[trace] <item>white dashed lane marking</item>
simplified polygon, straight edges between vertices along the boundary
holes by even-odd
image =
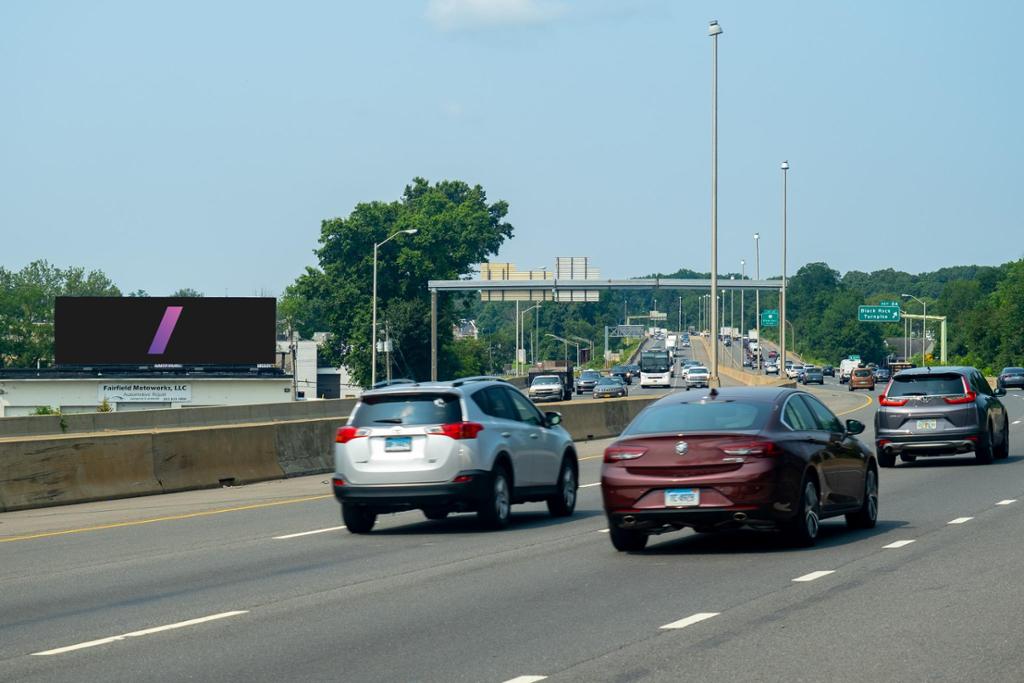
[[[545,680],[548,676],[538,675],[523,675],[505,681],[504,683],[536,683],[540,681]]]
[[[275,540],[282,540],[306,536],[343,530],[347,527],[343,526],[333,527],[296,533],[272,537]]]
[[[1004,506],[1012,504],[1018,501],[1016,500],[1018,499],[1005,499],[996,503],[996,505]]]
[[[720,613],[716,612],[714,613],[697,613],[685,618],[662,626],[661,629],[681,629],[705,620],[718,616]]]
[[[599,482],[594,483],[581,485],[577,488],[588,488],[593,487],[600,486],[600,482]]]
[[[962,524],[973,519],[973,517],[961,517],[951,520],[947,525]]]
[[[896,549],[904,547],[915,542],[914,540],[899,540],[883,546],[884,549]]]
[[[45,656],[56,655],[124,640],[128,638],[144,636],[166,631],[178,629],[203,623],[249,613],[244,610],[221,613],[167,625],[131,632],[121,635],[113,636],[50,650],[32,653],[35,656]]]
[[[836,572],[833,570],[819,570],[796,578],[791,581],[796,582],[810,582],[831,574]]]

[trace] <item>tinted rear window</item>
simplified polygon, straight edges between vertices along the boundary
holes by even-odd
[[[1024,374],[1024,368],[1016,367],[1008,367],[1003,369],[1001,374]]]
[[[391,425],[422,425],[443,424],[462,421],[462,414],[459,399],[455,394],[423,394],[407,395],[397,394],[393,395],[367,396],[363,399],[356,410],[351,425],[359,427],[369,427]]]
[[[868,370],[855,370],[853,374],[857,377],[869,377],[872,375],[872,371]]]
[[[905,396],[964,395],[964,384],[960,375],[919,375],[903,376],[897,375],[892,381],[892,385],[888,392],[890,397]]]
[[[715,401],[655,405],[642,412],[623,432],[623,436],[634,436],[646,434],[732,430],[761,430],[766,423],[771,410],[771,404],[715,400]]]

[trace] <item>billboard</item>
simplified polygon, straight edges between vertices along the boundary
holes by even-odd
[[[57,365],[244,365],[271,364],[275,362],[276,318],[276,300],[272,298],[218,298],[104,297],[56,297],[54,315],[55,361]]]

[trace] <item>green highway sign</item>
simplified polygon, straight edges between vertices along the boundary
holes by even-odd
[[[901,320],[900,309],[898,306],[886,306],[860,305],[858,311],[858,321],[863,322],[898,322]]]
[[[761,316],[761,327],[777,327],[779,324],[779,313],[777,309],[767,309],[762,311]]]
[[[893,307],[899,307],[899,301],[886,300],[879,303],[880,306]]]

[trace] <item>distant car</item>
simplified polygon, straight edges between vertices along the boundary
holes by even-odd
[[[576,393],[579,394],[592,391],[597,382],[602,376],[599,372],[591,370],[587,370],[582,372],[576,382]]]
[[[542,375],[535,378],[528,389],[529,398],[535,402],[552,401],[562,401],[563,387],[561,378],[555,375]]]
[[[624,366],[630,371],[632,378],[639,378],[640,372],[640,366],[637,364],[629,364]]]
[[[875,415],[876,453],[882,467],[893,467],[898,454],[903,461],[912,462],[919,456],[943,455],[974,452],[977,463],[984,464],[1008,457],[1010,432],[1007,409],[999,399],[1007,393],[1004,388],[991,389],[985,377],[975,368],[939,366],[904,370],[895,375],[879,397],[879,407]]]
[[[798,368],[793,365],[791,361],[786,361],[785,368],[785,374],[787,378],[792,379],[797,379],[799,371],[802,367]]]
[[[801,381],[803,385],[807,385],[813,383],[824,385],[824,376],[822,372],[822,369],[814,366],[805,366],[802,376]]]
[[[689,527],[704,533],[746,526],[781,529],[794,544],[810,546],[818,539],[821,518],[845,515],[848,527],[868,530],[876,525],[878,509],[878,465],[870,448],[855,437],[866,427],[855,419],[842,423],[820,400],[806,393],[786,388],[723,388],[709,395],[677,393],[664,397],[640,413],[605,451],[600,482],[610,539],[616,551],[642,552],[651,535]]]
[[[483,378],[468,378],[456,381],[391,387],[363,392],[344,426],[337,430],[334,454],[336,464],[331,487],[340,504],[345,527],[353,534],[370,533],[379,514],[419,508],[430,520],[441,520],[452,512],[475,511],[483,525],[496,530],[508,526],[512,504],[545,500],[551,515],[561,517],[572,515],[577,500],[578,466],[574,442],[555,412],[541,413],[521,392],[505,381]]]
[[[774,350],[770,350],[767,356],[769,360],[775,360],[778,356],[778,352]]]
[[[732,343],[732,342],[731,338],[727,337],[725,337],[723,341],[723,345],[726,347],[731,347]]]
[[[887,382],[890,378],[890,373],[888,369],[879,367],[876,367],[873,372],[876,383],[882,383]]]
[[[631,384],[633,375],[626,365],[617,365],[612,368],[610,372],[611,376],[621,378],[625,384]]]
[[[865,367],[859,367],[852,370],[849,379],[847,383],[848,391],[853,391],[857,389],[866,389],[870,391],[874,391],[875,385],[875,380],[873,371]]]
[[[684,381],[688,390],[694,387],[708,387],[710,374],[708,368],[701,366],[691,366],[687,371]]]
[[[1007,367],[1002,370],[997,378],[997,388],[1007,389],[1012,388],[1024,389],[1024,368],[1018,367]]]
[[[766,375],[770,374],[779,375],[780,371],[777,363],[773,360],[765,361],[764,367],[764,371]]]
[[[628,395],[628,391],[625,385],[619,377],[615,376],[610,376],[606,377],[602,377],[598,380],[593,389],[593,395],[595,399],[600,398],[605,398],[624,397]]]
[[[825,365],[821,368],[823,376],[829,376],[835,378],[835,370],[833,366],[829,365]]]
[[[746,368],[752,367],[753,364],[752,359],[750,356],[745,356],[742,363],[742,366]]]

